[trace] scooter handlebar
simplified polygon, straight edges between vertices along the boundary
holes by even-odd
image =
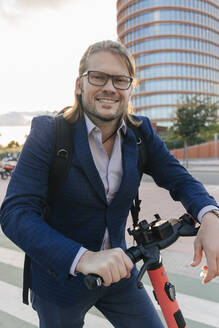
[[[137,263],[139,261],[143,259],[144,261],[149,263],[159,261],[159,253],[153,250],[166,248],[172,244],[181,236],[195,236],[197,233],[199,228],[195,228],[195,221],[189,214],[185,214],[177,220],[175,220],[175,224],[173,224],[172,228],[165,237],[159,239],[151,240],[148,244],[144,244],[136,246],[133,246],[126,250],[126,254],[129,256],[133,263]],[[84,278],[84,282],[87,288],[91,290],[92,289],[101,286],[104,281],[101,277],[96,274],[89,274]],[[154,224],[155,221],[148,225],[153,229],[157,229]]]

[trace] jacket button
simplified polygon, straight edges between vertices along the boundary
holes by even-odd
[[[55,271],[49,269],[48,272],[48,273],[54,277],[58,276],[57,275]]]

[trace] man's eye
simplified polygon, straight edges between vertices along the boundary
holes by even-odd
[[[98,75],[94,75],[91,77],[97,80],[104,80],[105,78],[105,76],[97,74]]]
[[[118,83],[126,83],[129,81],[125,78],[119,77],[115,79],[115,82]]]

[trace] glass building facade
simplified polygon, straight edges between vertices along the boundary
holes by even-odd
[[[134,55],[136,62],[136,74],[138,81],[132,100],[136,114],[147,116],[153,121],[167,126],[174,118],[177,105],[185,95],[192,96],[197,95],[210,96],[213,103],[219,100],[219,0],[117,0],[117,28],[119,39],[130,51]]]

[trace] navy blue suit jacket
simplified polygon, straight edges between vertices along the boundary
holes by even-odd
[[[72,159],[72,165],[68,177],[55,202],[48,207],[48,224],[44,219],[44,211],[48,185],[48,174],[52,156],[54,131],[54,118],[47,116],[41,116],[33,120],[30,134],[24,146],[15,170],[10,181],[5,199],[1,209],[0,223],[5,234],[31,257],[31,288],[39,295],[49,301],[64,305],[72,304],[77,301],[79,294],[86,296],[87,291],[83,282],[83,274],[78,274],[76,278],[69,275],[71,265],[79,249],[83,246],[95,252],[100,249],[106,227],[108,227],[110,239],[112,247],[120,247],[125,249],[125,231],[126,221],[131,203],[136,194],[140,183],[140,179],[137,167],[138,147],[133,133],[129,128],[122,146],[123,176],[120,187],[115,197],[110,204],[107,204],[103,183],[95,166],[89,146],[85,121],[81,120],[76,123],[74,137],[74,149]],[[145,172],[153,177],[158,185],[169,190],[173,200],[180,200],[188,212],[196,217],[201,208],[210,204],[217,206],[216,202],[206,191],[203,186],[190,175],[169,152],[164,144],[154,131],[148,119],[142,117],[143,122],[140,128],[144,136],[148,151],[148,160]]]

